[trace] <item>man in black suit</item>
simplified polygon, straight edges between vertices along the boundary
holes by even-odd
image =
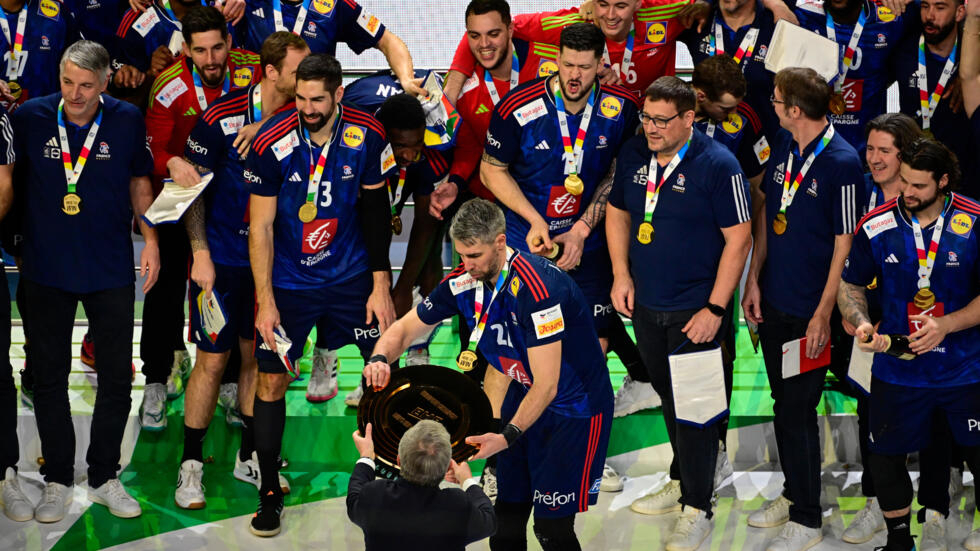
[[[374,447],[369,423],[363,437],[355,430],[353,439],[361,457],[356,463],[348,487],[347,507],[349,519],[364,530],[366,551],[378,549],[397,549],[401,551],[441,549],[462,551],[467,544],[493,535],[496,531],[496,516],[492,504],[479,485],[479,479],[473,476],[466,462],[458,464],[452,460],[449,434],[440,423],[425,419],[406,431],[399,444],[398,457],[402,477],[396,480],[375,480]],[[462,484],[462,490],[454,488],[440,489],[438,484],[444,479]]]

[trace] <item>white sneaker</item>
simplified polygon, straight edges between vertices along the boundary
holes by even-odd
[[[409,349],[406,354],[405,366],[426,365],[431,365],[431,357],[427,346],[424,347],[414,347]]]
[[[154,431],[161,431],[165,429],[167,425],[166,408],[166,386],[160,383],[152,383],[146,385],[144,389],[143,400],[140,409],[140,419],[143,430]]]
[[[126,490],[117,477],[107,481],[97,488],[89,488],[88,493],[88,499],[93,502],[106,506],[111,514],[120,518],[133,518],[141,515],[141,508],[139,504]]]
[[[865,543],[869,541],[873,538],[874,534],[885,529],[886,525],[879,505],[877,501],[874,497],[869,497],[865,505],[856,515],[854,519],[842,535],[842,540],[847,543],[858,544]]]
[[[345,404],[350,407],[358,407],[360,401],[363,396],[363,389],[360,382],[357,387],[348,393],[344,400]]]
[[[716,468],[714,476],[714,486],[715,490],[719,489],[729,477],[733,476],[734,470],[727,453],[727,449],[719,442],[719,449],[716,461]]]
[[[175,502],[177,506],[183,509],[201,509],[205,507],[206,502],[202,480],[203,474],[203,463],[199,461],[190,459],[183,462],[180,467],[178,475],[177,486],[175,492]]]
[[[951,466],[950,473],[949,493],[951,500],[955,496],[959,494],[964,490],[963,477],[963,471]]]
[[[4,480],[0,482],[2,486],[2,491],[0,491],[0,502],[7,517],[18,522],[24,522],[30,520],[34,517],[34,506],[23,492],[20,486],[17,472],[11,466],[6,469]]]
[[[172,366],[171,372],[167,380],[167,399],[172,400],[177,398],[184,392],[185,384],[191,370],[192,366],[191,358],[186,350],[174,351],[174,362]]]
[[[925,521],[922,525],[920,539],[916,548],[919,551],[946,551],[947,549],[945,534],[946,520],[942,514],[934,510],[927,509],[925,513]]]
[[[705,516],[707,512],[688,506],[683,509],[666,543],[666,551],[695,551],[711,531],[713,522]]]
[[[789,521],[781,530],[777,537],[772,540],[767,547],[765,551],[804,551],[818,544],[823,539],[822,528],[810,528],[795,522]]]
[[[236,459],[235,466],[233,474],[236,479],[252,484],[258,489],[261,489],[261,475],[257,458],[257,453],[253,452],[251,458],[245,461],[241,461],[237,452],[235,453]],[[288,494],[292,491],[289,482],[281,472],[278,476],[282,494]]]
[[[980,528],[971,532],[968,536],[963,543],[964,548],[970,551],[980,551]]]
[[[681,495],[680,482],[675,480],[670,480],[662,489],[655,493],[640,497],[631,504],[630,508],[635,512],[648,515],[657,515],[679,510],[682,508],[679,502]]]
[[[632,380],[628,374],[623,380],[623,384],[616,393],[614,401],[614,417],[621,417],[646,409],[655,408],[661,406],[661,399],[649,382],[639,382]]]
[[[481,477],[481,485],[485,493],[492,503],[494,504],[498,493],[497,484],[497,478],[495,472],[495,468],[489,467],[485,467]]]
[[[604,467],[599,490],[607,492],[617,492],[622,491],[624,484],[623,479],[612,466],[607,463]]]
[[[72,503],[73,497],[73,488],[57,483],[51,482],[46,484],[40,501],[34,512],[34,517],[38,522],[45,523],[52,523],[57,522],[63,519],[66,513],[67,506]]]
[[[778,498],[767,503],[761,508],[755,511],[748,517],[747,522],[750,526],[762,528],[768,528],[778,526],[789,521],[789,507],[793,503],[781,495]]]
[[[331,399],[338,394],[338,381],[337,377],[338,355],[336,351],[320,348],[314,348],[311,372],[306,394],[307,401],[314,403],[321,403]]]

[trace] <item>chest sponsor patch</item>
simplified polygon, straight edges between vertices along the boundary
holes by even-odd
[[[765,164],[768,160],[771,154],[771,149],[764,135],[753,145],[753,151],[760,165]]]
[[[480,284],[479,280],[473,278],[467,273],[449,280],[449,285],[451,292],[454,296],[458,295],[469,290],[476,289]]]
[[[558,72],[558,67],[555,61],[548,59],[541,59],[539,62],[537,74],[538,77],[543,77],[550,76]]]
[[[560,304],[546,309],[532,313],[531,317],[537,339],[541,339],[555,335],[563,332],[565,328]]]
[[[957,209],[954,210],[947,227],[946,231],[955,235],[966,238],[969,237],[976,219],[976,217]]]
[[[366,129],[364,127],[347,123],[344,126],[341,137],[341,145],[345,147],[357,150],[361,150],[364,144]]]
[[[314,10],[319,13],[325,15],[331,13],[334,8],[335,0],[314,0],[312,3]]]
[[[380,154],[380,164],[382,173],[386,173],[394,167],[396,163],[391,144],[387,144]]]
[[[858,112],[861,110],[863,93],[863,79],[846,79],[843,85],[842,93],[845,103],[846,112]]]
[[[380,20],[362,7],[360,14],[357,19],[357,22],[359,26],[372,36],[376,36],[381,25]]]
[[[335,217],[331,219],[321,219],[303,224],[303,234],[302,252],[305,254],[315,254],[327,248],[332,242],[336,234],[338,221]]]
[[[721,125],[723,131],[731,135],[736,135],[741,131],[744,126],[744,121],[741,115],[734,113],[730,113],[725,121]]]
[[[874,237],[887,230],[892,229],[897,227],[897,223],[895,217],[894,212],[890,211],[865,221],[862,227],[869,239]]]
[[[622,100],[615,96],[608,94],[603,94],[600,99],[599,110],[600,116],[612,120],[619,120],[623,110]]]
[[[581,195],[577,196],[573,195],[566,190],[564,186],[552,186],[547,207],[547,216],[551,218],[562,218],[576,215],[579,212],[581,203]]]
[[[509,377],[526,387],[530,387],[532,382],[523,363],[519,360],[509,358],[502,356],[498,356],[502,372]]]
[[[243,115],[224,118],[220,120],[220,124],[222,131],[225,136],[236,135],[244,125],[245,116]]]
[[[132,28],[141,36],[145,38],[147,34],[160,20],[158,13],[154,9],[149,9],[134,21]]]
[[[233,79],[234,86],[239,88],[247,86],[251,83],[254,73],[252,67],[239,67],[234,72]]]
[[[667,22],[656,21],[656,22],[647,23],[646,38],[647,43],[653,45],[662,45],[666,43],[667,31]]]
[[[281,161],[295,149],[299,144],[299,138],[296,131],[291,131],[272,145],[272,150],[277,160]]]
[[[539,98],[532,102],[514,111],[514,116],[520,126],[524,126],[530,122],[543,116],[547,113],[547,108],[543,99]]]
[[[172,105],[174,101],[189,89],[182,79],[178,77],[173,80],[166,85],[156,94],[155,98],[159,103],[168,108]]]
[[[41,0],[38,12],[39,14],[52,19],[56,18],[60,12],[60,4],[55,0]]]

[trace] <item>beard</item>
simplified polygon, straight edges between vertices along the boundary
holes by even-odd
[[[918,213],[931,206],[940,198],[941,194],[942,193],[938,192],[933,196],[926,200],[921,200],[917,205],[913,206],[908,205],[907,199],[903,196],[903,201],[907,210],[912,213]]]
[[[935,33],[931,34],[925,32],[925,27],[923,30],[924,41],[928,44],[935,45],[946,39],[957,27],[957,23],[954,19],[948,23],[948,24],[938,28],[933,26],[932,28],[937,29]]]
[[[592,90],[592,82],[586,87],[583,82],[579,80],[568,81],[578,84],[579,89],[578,93],[574,95],[569,92],[567,88],[567,83],[561,79],[559,74],[559,80],[562,96],[565,101],[572,101],[572,102],[580,100],[588,95]]]
[[[321,113],[317,113],[318,117],[315,121],[311,122],[307,121],[306,115],[301,115],[300,119],[301,123],[305,129],[311,133],[317,132],[324,127],[327,121],[327,116]]]
[[[198,67],[198,71],[201,77],[202,83],[206,86],[212,88],[222,85],[225,75],[225,71],[223,70],[219,71],[215,77],[209,77],[207,71],[222,68],[218,64],[213,66],[207,66],[203,68]]]

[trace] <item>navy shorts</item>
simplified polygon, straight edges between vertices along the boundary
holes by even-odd
[[[280,316],[280,323],[292,344],[288,354],[290,361],[294,363],[301,357],[306,339],[315,325],[323,334],[319,341],[324,343],[333,351],[349,344],[355,344],[365,359],[369,357],[380,334],[377,319],[370,325],[366,325],[366,303],[373,288],[373,280],[371,272],[365,272],[351,280],[319,289],[300,290],[273,288],[274,297]],[[286,369],[275,352],[261,348],[262,338],[256,331],[255,357],[259,360],[259,370],[268,373],[285,373]]]
[[[902,455],[926,448],[930,442],[932,434],[932,425],[935,414],[944,416],[957,443],[967,447],[980,446],[980,383],[944,388],[924,388],[895,385],[873,377],[870,400],[870,451],[884,455]]]
[[[583,512],[596,503],[604,465],[611,427],[612,407],[589,417],[568,417],[545,410],[533,425],[511,446],[497,456],[498,502],[532,502],[535,517],[560,518]],[[515,392],[518,383],[512,383],[503,405],[502,416],[506,423],[516,411],[523,393]]]
[[[603,248],[583,254],[582,263],[569,274],[582,291],[593,317],[594,326],[599,337],[602,338],[607,336],[611,318],[619,314],[614,310],[611,300],[612,270],[607,250]]]
[[[255,298],[254,282],[250,267],[242,267],[214,264],[216,276],[212,293],[217,295],[225,311],[226,324],[213,343],[206,337],[202,327],[202,322],[197,302],[197,298],[202,289],[191,279],[189,284],[190,340],[202,351],[212,353],[224,353],[238,345],[239,339],[254,340]]]

